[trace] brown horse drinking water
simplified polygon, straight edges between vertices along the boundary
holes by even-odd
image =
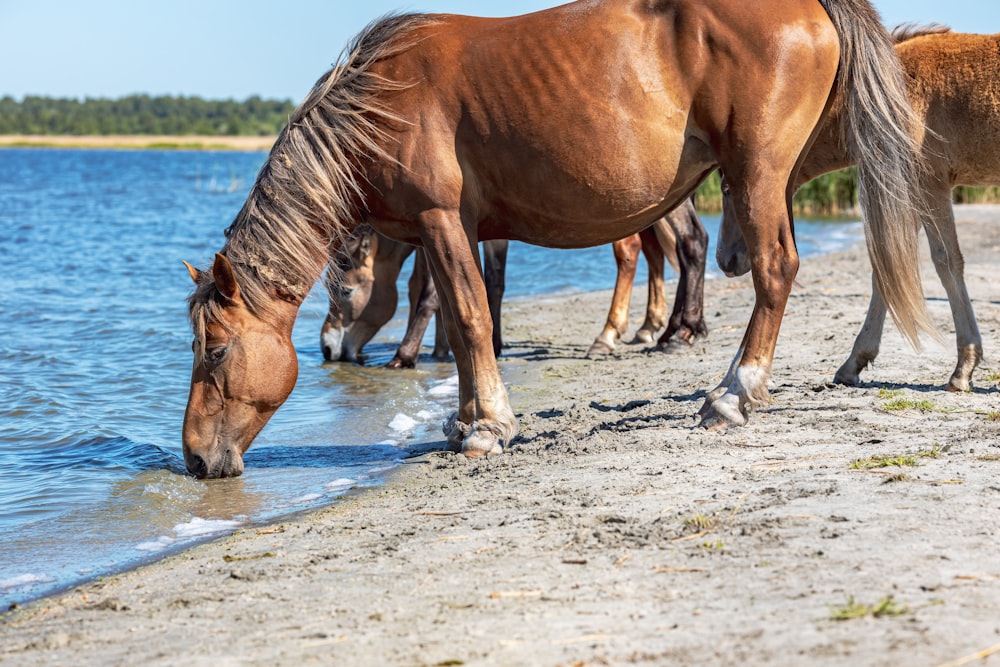
[[[1000,185],[1000,35],[953,34],[946,28],[936,26],[922,29],[909,28],[896,31],[896,50],[907,78],[912,104],[929,131],[919,133],[926,165],[915,184],[919,204],[930,213],[923,221],[935,268],[948,297],[956,332],[957,364],[945,388],[954,391],[970,391],[972,374],[982,357],[982,341],[964,279],[964,262],[960,251],[950,195],[955,185]],[[836,373],[835,382],[852,385],[859,383],[859,374],[877,357],[887,308],[878,289],[874,289],[867,316],[849,357]],[[838,140],[838,111],[831,115],[799,172],[796,187],[815,177],[854,163]],[[721,268],[732,276],[751,269],[742,235],[730,211],[724,213],[716,255]]]
[[[888,35],[867,0],[714,0],[588,0],[518,17],[493,19],[446,15],[394,15],[365,30],[338,65],[322,77],[282,131],[210,269],[190,272],[198,285],[189,300],[194,336],[194,365],[183,429],[184,456],[189,470],[200,478],[239,475],[245,449],[293,389],[298,367],[290,335],[299,306],[338,246],[360,220],[392,238],[422,246],[438,290],[459,377],[459,412],[449,423],[448,445],[470,456],[498,453],[518,431],[491,345],[492,326],[478,256],[478,241],[504,238],[557,247],[601,245],[640,231],[685,200],[708,173],[719,166],[735,186],[736,213],[749,246],[757,299],[745,336],[724,382],[705,400],[703,426],[743,425],[753,405],[765,401],[779,325],[798,263],[790,222],[790,200],[799,164],[825,112],[841,94],[847,98],[844,135],[858,157],[878,284],[901,328],[913,338],[928,324],[919,281],[909,188],[915,174],[914,117]]]
[[[435,317],[436,327],[433,357],[440,360],[447,358],[449,348],[439,312],[440,302],[422,250],[379,234],[369,225],[364,225],[355,230],[332,260],[326,282],[329,306],[320,334],[320,347],[325,360],[360,363],[363,348],[394,315],[398,305],[397,279],[405,261],[414,254],[413,272],[408,282],[410,308],[406,332],[394,356],[385,366],[391,368],[412,368],[416,365],[423,336],[431,318]],[[508,243],[505,239],[483,242],[484,278],[493,325],[494,354],[499,355],[503,345],[500,328],[500,314],[505,285],[505,268]]]

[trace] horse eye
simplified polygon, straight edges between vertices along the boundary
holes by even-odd
[[[216,347],[210,348],[206,351],[206,359],[210,364],[215,365],[221,362],[227,353],[229,348],[222,346]]]

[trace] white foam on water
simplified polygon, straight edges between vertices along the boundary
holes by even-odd
[[[429,389],[427,393],[431,396],[438,397],[456,395],[458,394],[458,387],[459,381],[457,373],[436,384]]]
[[[355,484],[356,480],[351,478],[339,478],[325,484],[324,488],[330,491],[336,491],[348,489]]]
[[[420,423],[408,415],[401,413],[397,413],[395,417],[389,423],[389,428],[399,433],[411,431]]]
[[[239,521],[215,519],[204,519],[197,517],[193,517],[189,522],[182,524],[178,524],[174,526],[174,531],[178,539],[204,536],[231,531],[243,524]]]
[[[425,422],[430,420],[435,417],[435,413],[427,409],[423,409],[416,413],[416,417]]]
[[[299,504],[311,502],[319,499],[323,497],[323,494],[317,493],[310,493],[312,494],[307,494],[294,498],[289,501],[290,504]]]
[[[136,550],[154,553],[161,551],[173,545],[179,541],[229,532],[241,526],[243,522],[234,520],[208,519],[203,519],[199,517],[194,517],[188,522],[174,525],[174,536],[160,536],[155,539],[141,543],[135,546]]]
[[[53,583],[57,580],[49,575],[29,573],[6,579],[0,581],[0,592],[5,592],[13,589],[30,586],[37,584]]]
[[[164,550],[173,544],[176,540],[173,538],[166,536],[161,536],[154,540],[141,543],[136,545],[135,549],[151,553],[155,553]]]

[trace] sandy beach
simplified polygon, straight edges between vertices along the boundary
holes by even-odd
[[[975,391],[958,395],[941,390],[955,363],[954,336],[947,300],[923,247],[924,287],[942,338],[915,352],[889,324],[877,364],[852,388],[829,384],[866,315],[871,277],[863,247],[803,262],[783,322],[773,369],[770,409],[754,413],[748,426],[719,433],[701,430],[695,416],[704,396],[723,376],[743,334],[754,301],[750,278],[708,280],[705,298],[709,337],[677,355],[648,351],[644,345],[621,345],[612,358],[592,360],[583,357],[608,312],[609,291],[505,304],[503,372],[522,433],[504,455],[484,460],[433,452],[410,460],[383,487],[350,495],[332,507],[261,528],[247,529],[127,573],[96,581],[0,616],[0,664],[7,665],[647,665],[1000,665],[1000,367],[993,365],[1000,346],[1000,207],[962,206],[955,211],[966,260],[966,278],[984,340],[985,360],[974,376]],[[638,290],[632,321],[641,322],[643,290]]]

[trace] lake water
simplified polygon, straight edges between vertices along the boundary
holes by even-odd
[[[331,503],[348,490],[372,485],[411,452],[441,443],[440,424],[458,398],[452,364],[422,361],[417,371],[393,372],[377,367],[391,357],[405,325],[405,307],[366,349],[372,366],[323,364],[317,339],[326,307],[325,294],[316,288],[303,306],[293,335],[301,364],[297,388],[246,453],[244,476],[233,480],[199,481],[187,475],[181,457],[180,430],[190,377],[191,352],[185,300],[192,285],[182,260],[204,267],[224,242],[223,231],[240,207],[264,158],[264,153],[0,149],[0,429],[0,610],[94,577],[120,571],[232,530]],[[609,246],[573,251],[545,249],[514,243],[509,253],[507,298],[612,288],[615,266]],[[860,224],[800,221],[795,224],[802,256],[828,252],[862,239]],[[712,257],[718,218],[704,217],[713,240]],[[600,331],[605,312],[594,313],[594,336]]]

